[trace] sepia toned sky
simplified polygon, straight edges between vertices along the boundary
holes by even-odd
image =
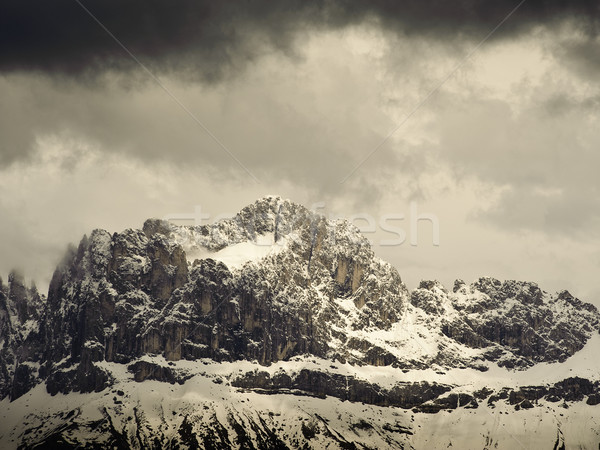
[[[201,210],[212,218],[233,213],[265,194],[277,194],[332,216],[353,218],[368,234],[378,255],[395,265],[411,289],[422,279],[437,278],[449,287],[456,277],[470,282],[480,276],[537,281],[546,290],[568,289],[576,296],[600,305],[600,176],[600,5],[590,1],[371,1],[246,1],[242,2],[170,1],[10,0],[0,4],[0,274],[4,277],[15,266],[44,288],[67,245],[97,227],[115,231],[141,226],[146,218]],[[440,234],[439,245],[433,245],[431,222],[419,220],[417,245],[410,245],[411,210],[436,216]],[[403,228],[408,238],[400,245],[381,245],[395,236],[380,226]]]

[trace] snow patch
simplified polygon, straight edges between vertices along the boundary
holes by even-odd
[[[288,238],[279,239],[276,243],[274,233],[268,233],[264,235],[258,235],[255,241],[246,241],[230,245],[216,252],[212,252],[204,247],[189,250],[186,254],[189,264],[198,259],[205,259],[210,258],[224,263],[229,269],[240,269],[245,263],[259,261],[268,256],[275,255],[283,250],[287,246]]]

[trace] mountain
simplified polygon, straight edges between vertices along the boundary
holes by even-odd
[[[366,238],[346,220],[331,221],[280,197],[266,197],[242,209],[235,217],[204,226],[181,226],[151,218],[140,228],[113,234],[97,229],[68,251],[53,275],[46,298],[16,273],[10,274],[7,287],[0,280],[0,448],[9,448],[385,448],[580,448],[596,448],[600,440],[600,362],[600,315],[595,306],[578,300],[566,291],[550,295],[533,283],[482,278],[469,285],[458,279],[450,290],[435,281],[424,281],[410,293],[394,268],[375,256]]]

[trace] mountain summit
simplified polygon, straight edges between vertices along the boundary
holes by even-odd
[[[25,286],[22,277],[12,274],[6,287],[0,282],[0,396],[4,410],[0,436],[1,446],[115,446],[121,448],[323,448],[331,444],[342,448],[438,446],[452,436],[428,441],[420,428],[448,410],[465,428],[466,442],[509,444],[490,421],[486,439],[468,433],[469,422],[507,410],[531,415],[536,408],[551,411],[572,401],[579,414],[592,416],[590,407],[600,402],[598,368],[590,356],[599,346],[600,313],[565,291],[550,295],[533,283],[482,278],[469,285],[457,279],[451,291],[435,281],[424,281],[410,293],[393,267],[378,258],[358,229],[345,220],[330,221],[290,201],[270,195],[241,210],[235,217],[204,226],[178,226],[163,220],[148,219],[141,229],[112,234],[96,229],[68,252],[52,277],[47,298]],[[567,439],[597,445],[598,437],[555,415],[540,419],[537,438],[513,425],[510,431],[535,444],[559,445]]]

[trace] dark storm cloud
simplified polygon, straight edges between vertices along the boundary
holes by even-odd
[[[513,1],[464,0],[459,2],[414,1],[277,1],[216,2],[188,0],[176,2],[164,0],[141,1],[90,0],[82,2],[96,17],[142,61],[155,70],[174,70],[207,81],[216,81],[243,68],[245,64],[267,49],[274,49],[293,54],[294,44],[299,32],[315,29],[339,28],[369,20],[375,20],[388,29],[401,33],[426,35],[443,38],[449,35],[481,38],[497,25],[519,2]],[[75,0],[7,0],[0,3],[0,71],[31,70],[94,78],[98,71],[109,69],[120,71],[134,67],[135,63],[89,15]],[[597,1],[527,0],[494,37],[517,33],[538,24],[545,24],[571,17],[576,17],[590,34],[594,34],[600,13]]]
[[[402,85],[401,92],[426,92],[446,73],[434,74],[428,64],[437,64],[439,42],[458,42],[471,49],[516,7],[519,1],[402,2],[302,1],[203,2],[186,0],[175,3],[160,0],[123,2],[90,0],[82,3],[152,71],[171,75],[168,85],[253,174],[263,182],[282,177],[331,193],[348,189],[341,181],[396,125],[377,100],[381,88],[364,56],[346,55],[330,68],[329,63],[344,50],[331,45],[310,67],[312,86],[305,86],[303,73],[290,83],[303,60],[267,56],[274,50],[289,56],[301,55],[310,42],[309,35],[319,35],[318,47],[324,46],[318,31],[335,30],[366,22],[384,30],[390,48],[384,59],[393,72],[404,74],[402,80],[420,80],[414,85]],[[39,137],[52,136],[68,141],[86,141],[108,155],[122,153],[145,162],[166,162],[181,166],[196,165],[215,171],[217,178],[240,168],[158,86],[136,82],[144,75],[134,60],[99,26],[75,0],[44,2],[25,0],[0,3],[0,168],[35,154]],[[581,134],[582,112],[598,107],[591,99],[576,99],[563,90],[537,109],[513,122],[510,105],[499,100],[466,105],[464,114],[456,111],[457,101],[450,99],[443,108],[442,91],[422,109],[436,110],[444,162],[498,185],[509,184],[533,195],[520,197],[539,204],[536,196],[564,185],[573,187],[568,192],[583,193],[580,173],[596,167],[596,152],[581,148],[582,162],[571,163],[571,136]],[[591,60],[585,67],[593,67],[596,62],[576,40],[597,43],[598,3],[583,1],[526,1],[494,35],[494,39],[514,37],[542,24],[550,31],[553,24],[566,23],[583,32],[577,39],[565,42],[574,46],[562,57]],[[366,203],[401,173],[406,185],[400,189],[406,197],[422,197],[418,176],[429,169],[428,149],[400,141],[382,148],[353,175],[349,184],[359,187]],[[229,81],[224,85],[206,88],[176,77],[205,82]],[[406,95],[396,104],[409,108],[419,100]],[[99,89],[84,82],[109,79]],[[127,73],[115,85],[111,71]],[[262,62],[244,73],[245,66],[255,60]],[[281,69],[283,75],[277,82],[272,75]],[[560,212],[558,200],[550,196],[545,203],[555,202]],[[529,218],[534,226],[542,213]],[[316,51],[314,41],[305,58]],[[325,64],[327,72],[314,75]],[[122,88],[125,81],[136,88]],[[229,78],[242,73],[241,80]],[[393,65],[395,57],[404,59]]]

